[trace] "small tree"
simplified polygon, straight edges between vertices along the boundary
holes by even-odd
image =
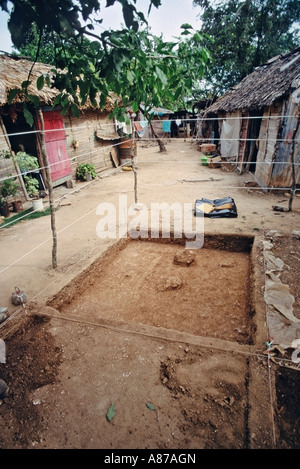
[[[201,7],[203,11],[199,14],[202,24],[202,32],[207,34],[213,39],[212,43],[205,40],[204,44],[210,47],[213,59],[209,73],[206,77],[206,82],[220,93],[226,91],[240,81],[247,75],[253,71],[255,67],[260,66],[274,56],[281,53],[285,53],[299,46],[300,37],[299,32],[300,4],[299,0],[221,0],[217,2],[212,0],[193,0],[194,5]]]
[[[8,178],[1,183],[1,195],[5,201],[11,197],[15,197],[17,193],[20,188],[18,183],[16,182],[15,181],[15,177],[14,179],[10,178]],[[7,175],[10,176],[12,175]]]
[[[30,155],[25,152],[21,152],[16,153],[15,158],[16,162],[17,160],[18,166],[19,168],[22,173],[26,173],[33,170],[37,170],[39,167],[38,159],[34,156]]]
[[[107,30],[97,34],[93,26],[102,22],[99,12],[105,1],[100,0],[53,0],[49,1],[25,0],[9,0],[13,7],[10,13],[9,27],[13,43],[18,50],[26,43],[26,38],[34,23],[37,27],[38,39],[34,63],[40,56],[44,32],[55,34],[55,69],[53,69],[53,82],[50,77],[41,75],[37,80],[36,85],[39,90],[46,85],[54,87],[60,91],[52,105],[60,105],[63,116],[70,112],[75,116],[79,116],[79,109],[88,102],[97,107],[104,108],[108,97],[117,96],[111,116],[116,116],[118,120],[124,121],[124,116],[129,106],[135,114],[143,102],[146,116],[154,105],[167,107],[184,100],[192,94],[193,88],[203,75],[209,58],[209,51],[202,45],[203,36],[187,24],[182,26],[182,36],[171,42],[166,42],[161,38],[150,34],[144,14],[136,9],[136,0],[106,0],[106,8],[118,3],[122,6],[125,27],[117,31]],[[20,84],[19,88],[10,91],[8,99],[11,104],[17,96],[22,99],[24,116],[28,124],[32,126],[34,122],[31,106],[37,109],[42,132],[43,124],[38,97],[28,91],[31,80],[31,70],[27,80]],[[52,266],[57,267],[56,256],[57,238],[56,234],[51,177],[48,176],[48,185],[51,215],[51,223],[53,235]],[[44,167],[48,167],[45,143],[41,132],[40,139]],[[161,0],[148,0],[149,12],[153,6],[157,8],[161,5]],[[8,0],[1,0],[0,7],[8,12]],[[92,15],[98,16],[94,21]]]
[[[25,185],[28,195],[33,198],[38,198],[39,194],[39,184],[38,180],[30,176],[26,176],[24,177],[25,181]]]
[[[55,35],[55,58],[54,85],[60,92],[53,105],[61,105],[63,116],[69,111],[78,116],[80,107],[88,101],[93,105],[104,109],[108,95],[112,96],[112,92],[122,100],[122,104],[116,99],[112,116],[116,116],[119,120],[124,120],[125,110],[130,106],[134,112],[138,112],[139,104],[144,103],[146,115],[153,106],[170,107],[181,102],[191,95],[204,73],[209,57],[208,48],[203,46],[203,35],[187,24],[182,25],[182,35],[169,43],[151,34],[144,15],[135,8],[136,0],[106,0],[106,8],[118,3],[122,5],[125,27],[119,31],[108,30],[96,35],[93,24],[101,22],[99,11],[104,2],[97,0],[70,0],[66,1],[54,0],[50,2],[31,0],[24,2],[12,0],[13,8],[10,15],[9,26],[15,47],[21,49],[28,41],[28,31],[32,31],[32,24],[38,37],[34,60],[38,60],[41,54],[45,33]],[[33,125],[33,118],[30,112],[30,102],[37,108],[40,102],[28,92],[30,76],[26,82],[20,83],[20,88],[12,91],[9,97],[11,102],[18,94],[24,96],[24,116],[29,124]],[[40,89],[46,84],[50,85],[49,77],[40,76],[36,85]],[[161,0],[148,0],[150,9],[161,5]],[[3,9],[7,9],[7,0],[2,0],[1,5]],[[95,20],[91,19],[93,14],[99,17]]]

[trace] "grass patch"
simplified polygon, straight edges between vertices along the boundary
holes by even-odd
[[[34,212],[32,208],[25,210],[10,217],[5,219],[4,220],[2,224],[0,224],[0,228],[8,228],[14,225],[23,220],[35,219],[41,217],[50,215],[50,207],[48,207],[42,212]]]

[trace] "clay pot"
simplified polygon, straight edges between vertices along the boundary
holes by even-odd
[[[9,204],[6,202],[1,204],[0,205],[0,215],[5,217],[6,219],[9,216],[10,212],[9,208]]]
[[[21,201],[15,201],[12,203],[13,207],[13,212],[19,213],[19,212],[23,211],[23,205]]]

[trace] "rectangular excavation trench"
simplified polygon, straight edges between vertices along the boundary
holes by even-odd
[[[251,254],[254,238],[249,236],[223,235],[206,235],[203,248],[189,251],[185,247],[185,239],[162,239],[123,239],[117,242],[89,267],[46,303],[68,317],[93,322],[105,320],[139,324],[181,332],[203,337],[226,340],[244,345],[253,345],[255,326],[253,321],[254,309],[252,302],[252,258]],[[190,255],[192,261],[189,265],[175,264],[174,259],[179,254]]]

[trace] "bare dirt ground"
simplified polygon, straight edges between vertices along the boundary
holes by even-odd
[[[273,241],[273,253],[282,259],[285,265],[281,278],[295,298],[294,315],[300,319],[299,296],[299,258],[300,198],[296,197],[291,213],[273,212],[272,205],[288,206],[285,193],[264,193],[253,186],[252,174],[238,175],[228,167],[213,169],[201,165],[198,148],[189,141],[178,140],[167,144],[167,153],[162,155],[154,145],[140,145],[138,152],[138,200],[149,206],[155,202],[195,203],[195,199],[233,197],[239,211],[236,219],[205,219],[205,244],[189,266],[174,264],[174,255],[185,247],[177,241],[167,242],[103,239],[97,237],[96,228],[100,218],[97,206],[104,202],[113,203],[118,214],[118,194],[127,195],[129,204],[134,203],[133,172],[121,171],[88,184],[77,183],[75,190],[57,187],[58,268],[51,268],[51,233],[49,217],[24,222],[0,231],[0,271],[1,279],[0,306],[9,306],[10,320],[1,325],[0,336],[6,343],[6,361],[0,364],[0,376],[9,386],[8,396],[0,401],[0,448],[5,449],[155,449],[160,450],[300,448],[299,420],[300,416],[299,371],[268,358],[265,341],[269,340],[264,299],[265,269],[261,243],[269,233],[277,233]],[[16,286],[27,294],[25,309],[12,305],[11,296]],[[113,403],[115,414],[110,422],[107,418],[107,411]]]

